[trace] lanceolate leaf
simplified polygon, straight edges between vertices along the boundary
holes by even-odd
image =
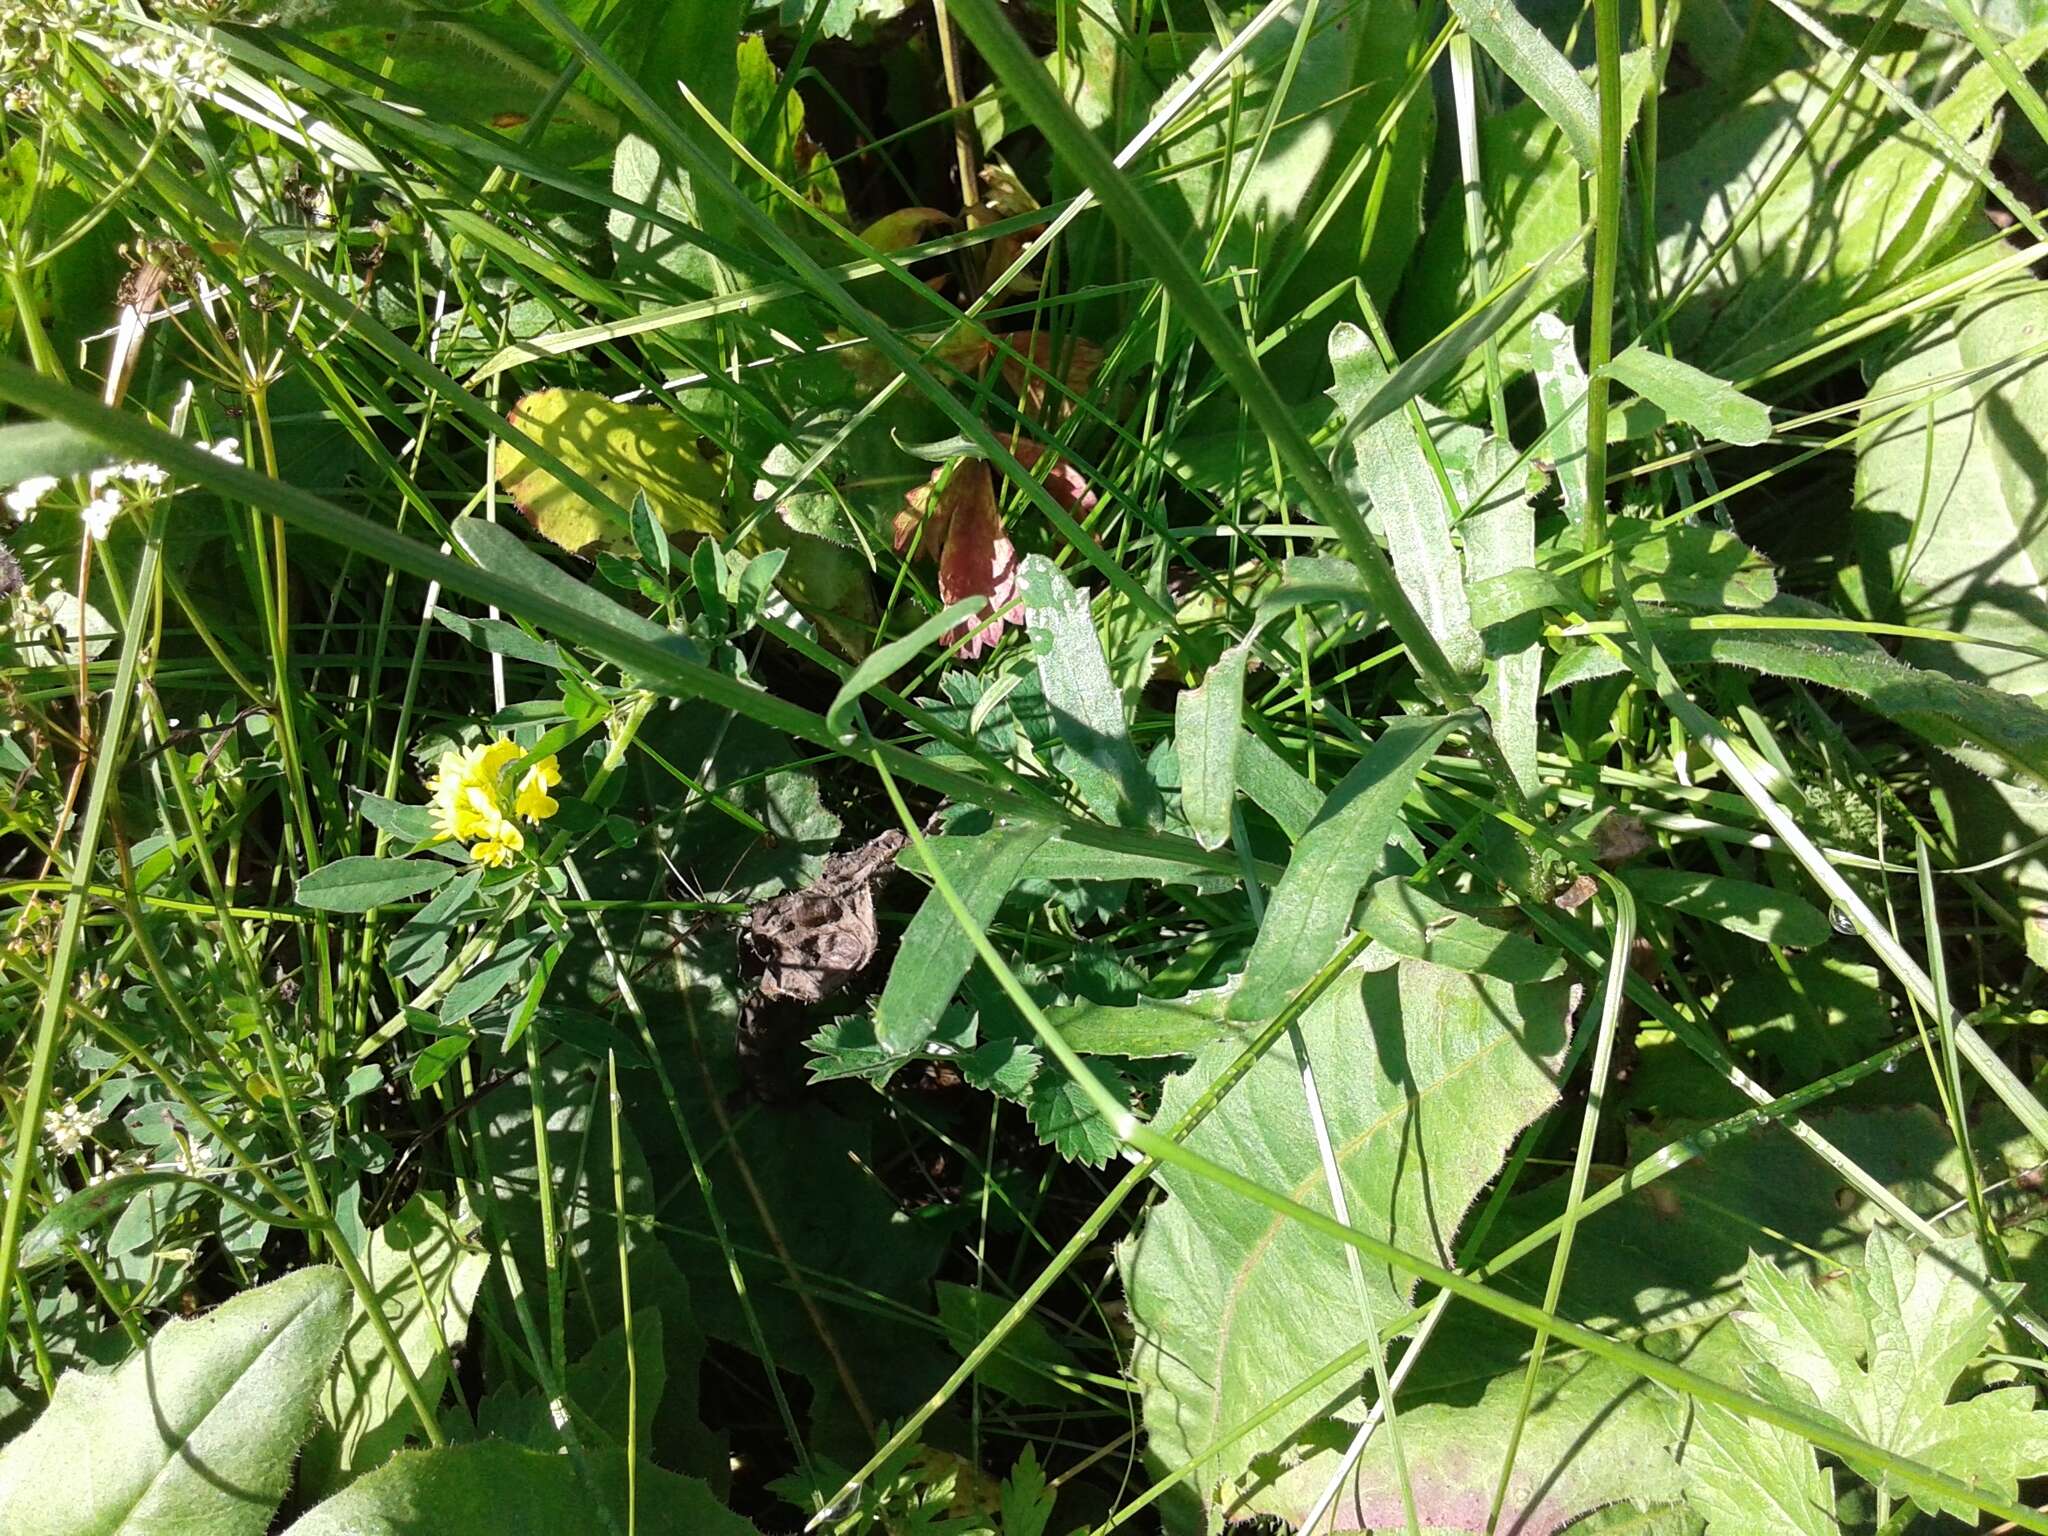
[[[1215,1042],[1238,1032],[1224,1018],[1231,991],[1227,987],[1169,1000],[1144,999],[1122,1006],[1092,1003],[1076,1003],[1047,1009],[1047,1017],[1058,1027],[1069,1045],[1081,1053],[1140,1058],[1192,1056]]]
[[[1519,988],[1407,960],[1390,970],[1348,973],[1304,1016],[1300,1027],[1344,1178],[1352,1221],[1411,1252],[1448,1256],[1472,1198],[1496,1172],[1511,1137],[1557,1098],[1553,1075],[1567,1038],[1567,987],[1561,982]],[[1162,1173],[1167,1196],[1120,1255],[1138,1338],[1134,1358],[1151,1452],[1168,1467],[1215,1447],[1229,1430],[1364,1337],[1343,1250],[1260,1206],[1190,1173]],[[1331,1209],[1297,1067],[1285,1052],[1263,1057],[1189,1138],[1191,1148],[1319,1210]],[[1226,1039],[1205,1051],[1163,1094],[1158,1118],[1170,1125],[1239,1053],[1239,1042]],[[1363,1280],[1371,1318],[1384,1323],[1411,1293],[1407,1280],[1368,1266]],[[1201,1474],[1205,1489],[1245,1467],[1253,1450],[1241,1445],[1219,1453]]]
[[[1735,445],[1756,445],[1770,436],[1769,409],[1725,382],[1679,359],[1634,345],[1609,362],[1608,375],[1658,406],[1670,418],[1692,426],[1708,436]]]
[[[1575,526],[1583,519],[1587,507],[1585,403],[1589,381],[1578,357],[1572,327],[1552,312],[1538,313],[1530,322],[1529,359],[1537,385],[1546,431],[1542,456],[1555,465],[1559,489],[1566,515]]]
[[[1175,747],[1181,770],[1182,808],[1197,841],[1208,849],[1220,848],[1229,840],[1232,807],[1236,796],[1238,743],[1241,732],[1243,684],[1249,653],[1249,641],[1228,648],[1198,688],[1186,690],[1175,703]]]
[[[1624,877],[1642,904],[1649,908],[1674,910],[1751,939],[1777,945],[1804,948],[1825,943],[1832,930],[1825,914],[1802,897],[1753,882],[1677,869],[1630,869]]]
[[[1348,926],[1357,897],[1379,863],[1401,805],[1421,768],[1460,716],[1408,717],[1392,722],[1325,802],[1296,846],[1285,875],[1273,893],[1241,987],[1228,1009],[1231,1019],[1247,1021],[1271,1017],[1335,952]]]
[[[293,1454],[312,1421],[318,1386],[341,1341],[350,1293],[339,1269],[308,1268],[243,1294],[198,1320],[171,1322],[120,1368],[107,1374],[68,1373],[44,1415],[0,1453],[0,1529],[46,1536],[161,1536],[167,1532],[205,1532],[209,1536],[262,1536],[289,1482]]]
[[[1553,44],[1521,14],[1511,0],[1453,0],[1452,8],[1468,32],[1509,77],[1560,127],[1574,159],[1584,171],[1591,173],[1598,164],[1598,107],[1592,91]]]
[[[1451,534],[1452,512],[1446,505],[1446,493],[1427,457],[1408,413],[1399,410],[1368,426],[1345,451],[1343,467],[1347,482],[1370,498],[1373,526],[1386,542],[1395,570],[1451,664],[1467,674],[1478,670],[1483,655],[1464,591],[1464,566]],[[1332,393],[1340,413],[1348,418],[1387,377],[1387,371],[1367,333],[1347,323],[1332,329],[1329,352],[1337,381]]]
[[[973,944],[939,891],[934,886],[907,927],[874,1014],[878,1043],[896,1054],[916,1050],[926,1042],[975,959]],[[930,839],[925,845],[974,921],[984,927],[993,919],[1005,895],[1022,875],[1029,860],[1050,835],[1050,827],[1025,823],[970,837]]]
[[[337,860],[310,872],[297,883],[297,899],[302,905],[320,910],[343,912],[364,912],[384,904],[403,901],[439,888],[458,873],[455,865],[428,858],[404,859],[352,856]]]
[[[1024,560],[1018,573],[1038,675],[1059,735],[1069,751],[1067,766],[1084,799],[1102,818],[1130,824],[1157,824],[1161,811],[1157,789],[1145,771],[1130,740],[1121,696],[1111,678],[1086,600],[1048,558],[1033,555]]]

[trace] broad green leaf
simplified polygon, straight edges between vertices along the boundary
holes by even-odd
[[[1622,877],[1645,908],[1672,910],[1761,942],[1806,949],[1826,942],[1832,931],[1826,915],[1804,898],[1754,882],[1675,869],[1631,868]]]
[[[472,1304],[491,1261],[476,1239],[476,1222],[452,1217],[436,1197],[422,1190],[372,1234],[358,1258],[382,1311],[429,1401],[438,1401],[450,1374],[451,1354],[466,1338]],[[320,1397],[324,1423],[306,1449],[301,1477],[309,1488],[330,1492],[389,1458],[420,1426],[382,1342],[358,1298],[351,1312],[341,1355]]]
[[[1052,1007],[1046,1013],[1070,1046],[1080,1053],[1135,1058],[1182,1057],[1194,1055],[1215,1042],[1237,1033],[1224,1014],[1233,988],[1223,987],[1168,1000],[1140,999],[1134,1003],[1122,1005],[1080,1002]]]
[[[831,158],[805,130],[806,115],[801,95],[794,87],[782,93],[779,117],[771,123],[767,116],[782,76],[769,56],[766,38],[757,33],[742,37],[736,57],[737,79],[731,122],[736,137],[750,146],[761,160],[812,207],[844,225],[848,220],[845,196]],[[785,203],[764,183],[758,191],[769,211],[802,239],[818,240],[818,231],[810,219]]]
[[[2048,339],[2048,287],[2032,286],[1960,309],[1924,331],[1873,383],[1862,415],[1875,429],[1859,439],[1855,524],[1864,582],[1863,601],[1876,618],[1943,628],[2040,650],[2048,644],[2048,530],[2039,514],[2041,460],[2048,443],[2048,374],[2039,361]],[[2037,697],[2048,692],[2048,655],[1908,640],[1904,658],[1998,688]],[[1879,427],[1882,417],[1925,394],[1928,402]]]
[[[1530,1536],[1557,1531],[1589,1511],[1616,1504],[1651,1505],[1677,1498],[1682,1480],[1667,1448],[1670,1438],[1665,1409],[1654,1389],[1616,1366],[1580,1358],[1546,1364],[1520,1442],[1497,1530]],[[1492,1380],[1477,1400],[1398,1405],[1397,1426],[1422,1530],[1429,1532],[1481,1532],[1519,1405],[1523,1373],[1514,1370]],[[1329,1530],[1402,1531],[1403,1511],[1394,1470],[1392,1438],[1382,1426],[1342,1488]],[[1264,1511],[1297,1524],[1329,1480],[1352,1427],[1340,1421],[1320,1427],[1309,1436],[1310,1453],[1268,1487],[1258,1488],[1229,1508],[1234,1517]]]
[[[1854,82],[1835,111],[1821,117],[1832,81],[1804,67],[1779,75],[1658,167],[1658,267],[1673,293],[1704,271],[1700,285],[1670,324],[1676,352],[1715,372],[1741,377],[1766,359],[1808,346],[1817,326],[1918,270],[1947,245],[1980,195],[1975,179],[1917,125],[1900,122],[1867,78]],[[1996,144],[1988,125],[2003,93],[1988,65],[1979,62],[1930,113],[1933,122],[1976,155],[1986,155]],[[1711,255],[1739,217],[1783,169],[1783,179],[1725,256]],[[2037,30],[2007,51],[2022,69],[2037,56],[2046,37]],[[1878,69],[1895,74],[1905,61],[1877,60]]]
[[[312,870],[298,881],[296,893],[299,904],[319,910],[342,912],[364,912],[385,904],[402,901],[439,888],[457,875],[457,866],[431,858],[407,859],[349,856]]]
[[[1776,1426],[1738,1419],[1720,1407],[1702,1403],[1694,1406],[1695,1418],[1684,1456],[1684,1499],[1707,1519],[1709,1536],[1839,1536],[1833,1476],[1819,1467],[1811,1446],[1790,1432]]]
[[[1608,375],[1659,407],[1668,418],[1690,425],[1707,436],[1730,444],[1752,446],[1768,440],[1771,430],[1769,409],[1724,381],[1678,359],[1639,345],[1628,348],[1608,364]]]
[[[1392,969],[1345,974],[1303,1017],[1300,1028],[1343,1174],[1352,1222],[1400,1247],[1446,1261],[1471,1200],[1497,1172],[1511,1138],[1557,1098],[1553,1077],[1567,1039],[1567,987],[1561,982],[1519,988],[1406,960]],[[1254,1203],[1186,1171],[1159,1174],[1167,1193],[1120,1255],[1137,1341],[1133,1357],[1151,1453],[1169,1467],[1219,1446],[1222,1438],[1308,1374],[1362,1340],[1363,1327],[1392,1318],[1412,1291],[1407,1279],[1370,1265],[1363,1276],[1370,1319],[1359,1316],[1343,1249]],[[1190,1136],[1189,1147],[1318,1210],[1331,1210],[1314,1132],[1304,1111],[1299,1068],[1285,1051],[1263,1056]],[[1171,1125],[1240,1053],[1240,1042],[1224,1039],[1165,1088],[1157,1117]],[[1255,1442],[1224,1449],[1202,1471],[1205,1490],[1245,1468],[1259,1447]]]
[[[613,253],[615,279],[624,290],[639,297],[644,307],[705,299],[716,291],[718,264],[708,251],[676,231],[670,221],[701,230],[707,210],[700,210],[688,175],[637,133],[622,136],[613,154],[612,192],[640,208],[666,216],[662,221],[616,208],[607,213],[607,226]],[[685,338],[710,328],[703,322],[673,333]],[[710,3],[690,10],[713,11]]]
[[[1360,916],[1360,928],[1393,953],[1462,972],[1486,975],[1518,985],[1555,979],[1565,971],[1563,955],[1539,945],[1526,935],[1501,928],[1442,904],[1421,888],[1402,878],[1376,881]]]
[[[1778,594],[1776,571],[1732,531],[1694,523],[1658,527],[1638,518],[1617,516],[1611,524],[1617,545],[1622,548],[1633,591],[1640,601],[1713,611],[1762,608]]]
[[[1231,1020],[1250,1021],[1271,1017],[1332,957],[1344,937],[1358,896],[1380,862],[1401,806],[1417,775],[1442,740],[1461,720],[1455,716],[1414,716],[1391,721],[1353,769],[1328,796],[1295,847],[1286,872],[1272,895],[1241,986],[1227,1009]]]
[[[294,1522],[285,1536],[551,1536],[603,1529],[591,1509],[594,1496],[611,1510],[619,1530],[626,1528],[627,1478],[623,1458],[588,1455],[597,1487],[595,1493],[580,1479],[571,1458],[489,1441],[403,1453]],[[700,1479],[673,1474],[643,1461],[638,1468],[637,1530],[647,1536],[755,1536],[755,1527],[721,1505]]]
[[[997,1350],[976,1369],[976,1378],[985,1388],[1001,1393],[1022,1404],[1058,1409],[1075,1405],[1074,1389],[1059,1381],[1055,1367],[1076,1368],[1079,1363],[1071,1351],[1059,1343],[1036,1317],[1028,1316],[1005,1335]],[[963,1357],[977,1347],[1009,1310],[1009,1301],[993,1292],[941,1280],[936,1287],[940,1323],[953,1349]]]
[[[927,1042],[975,959],[974,945],[935,885],[905,929],[882,994],[875,1007],[875,1031],[879,1043],[895,1054],[915,1050]],[[1024,823],[971,837],[947,837],[927,840],[926,847],[975,923],[985,929],[1030,859],[1051,834],[1048,826]]]
[[[490,652],[534,663],[557,671],[566,669],[566,662],[559,648],[550,643],[535,640],[516,625],[502,620],[469,618],[450,612],[446,607],[436,607],[432,615],[436,621],[470,643]]]
[[[472,865],[442,888],[391,937],[385,948],[385,963],[394,974],[417,982],[423,981],[444,964],[450,942],[487,871],[482,865]]]
[[[1591,174],[1598,166],[1598,107],[1593,93],[1554,45],[1520,13],[1513,0],[1452,0],[1452,9],[1464,27],[1509,78],[1513,80],[1560,130],[1581,170]]]
[[[1247,641],[1226,650],[1199,687],[1184,691],[1176,701],[1174,742],[1181,773],[1182,810],[1197,841],[1205,848],[1217,849],[1229,842],[1237,784],[1238,742],[1240,738],[1244,679],[1251,643]]]
[[[1446,504],[1447,494],[1427,456],[1410,414],[1396,410],[1363,430],[1343,449],[1340,464],[1346,487],[1370,499],[1370,525],[1386,543],[1396,574],[1453,667],[1463,673],[1477,672],[1484,656],[1466,598],[1464,565],[1451,533],[1453,512]],[[1330,392],[1340,414],[1348,420],[1389,375],[1375,345],[1362,329],[1345,321],[1330,332],[1329,357],[1337,381]]]
[[[1748,1375],[1755,1389],[1817,1412],[1882,1448],[1935,1467],[2008,1499],[2048,1454],[2048,1414],[2037,1410],[2032,1385],[1998,1388],[1951,1404],[1957,1379],[1987,1346],[2001,1309],[2020,1293],[2018,1284],[1988,1280],[1974,1236],[1951,1240],[1916,1251],[1886,1228],[1873,1229],[1852,1284],[1818,1288],[1761,1257],[1752,1261],[1736,1326],[1751,1358]],[[1974,1511],[1960,1503],[1936,1506],[1959,1519],[1975,1519]]]
[[[1017,577],[1039,679],[1060,737],[1068,751],[1066,766],[1085,802],[1102,818],[1130,825],[1156,825],[1162,814],[1158,790],[1145,770],[1130,739],[1121,696],[1110,675],[1087,601],[1050,559],[1035,554],[1022,560]]]
[[[199,1319],[172,1321],[120,1367],[106,1374],[67,1373],[42,1417],[0,1451],[0,1529],[44,1536],[160,1536],[177,1531],[222,1536],[262,1536],[290,1481],[293,1454],[312,1422],[319,1385],[341,1342],[349,1300],[348,1286],[338,1269],[315,1266],[246,1292]]]
[[[436,120],[486,135],[515,134],[551,106],[539,143],[553,160],[572,166],[605,153],[620,135],[616,113],[594,100],[580,80],[554,98],[563,61],[546,35],[514,5],[489,3],[453,8],[431,8],[399,0],[321,0],[293,14],[294,27],[312,42],[374,78],[381,77],[389,94]],[[314,57],[306,66],[353,89],[362,90],[362,76]]]

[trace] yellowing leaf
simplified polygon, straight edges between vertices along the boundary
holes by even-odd
[[[500,444],[496,479],[543,537],[573,553],[631,545],[626,511],[636,492],[645,494],[658,521],[669,532],[722,533],[722,472],[705,463],[696,429],[681,416],[659,407],[620,404],[588,390],[548,389],[524,397],[509,414],[511,425],[609,495],[617,507],[599,507],[512,444]]]

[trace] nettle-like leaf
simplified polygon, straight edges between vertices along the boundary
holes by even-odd
[[[204,1532],[208,1536],[261,1536],[287,1487],[294,1455],[312,1420],[319,1385],[342,1340],[350,1293],[339,1269],[307,1268],[242,1294],[199,1320],[170,1322],[141,1350],[110,1374],[67,1373],[42,1418],[0,1452],[0,1530],[48,1536],[161,1536],[168,1532]]]
[[[1750,1357],[1745,1370],[1753,1390],[1836,1423],[1854,1435],[2006,1499],[2048,1459],[2048,1413],[2037,1410],[2032,1386],[2001,1387],[1951,1404],[1957,1380],[1983,1351],[2001,1308],[2019,1293],[2020,1285],[1986,1279],[1976,1244],[1966,1237],[1915,1249],[1880,1227],[1869,1238],[1862,1265],[1848,1282],[1815,1282],[1757,1256],[1750,1264],[1735,1325]],[[1811,1471],[1813,1452],[1780,1445],[1731,1449],[1738,1432],[1709,1418],[1704,1431],[1706,1486],[1693,1500],[1709,1516],[1715,1536],[1754,1528],[1726,1514],[1728,1500],[1803,1508],[1821,1485]],[[1967,1520],[1975,1512],[1962,1501],[1938,1501],[1877,1474],[1879,1488]]]
[[[1342,977],[1300,1022],[1355,1224],[1411,1252],[1448,1263],[1464,1212],[1498,1169],[1511,1138],[1556,1100],[1555,1074],[1568,1037],[1570,988],[1562,981],[1520,987],[1405,960],[1393,968]],[[1198,1482],[1205,1495],[1249,1468],[1252,1449],[1221,1445],[1231,1432],[1405,1307],[1413,1288],[1408,1276],[1368,1265],[1362,1314],[1342,1248],[1257,1204],[1189,1173],[1162,1173],[1166,1197],[1120,1254],[1137,1339],[1133,1358],[1151,1453],[1165,1467],[1210,1453]],[[1298,1069],[1285,1051],[1265,1055],[1189,1138],[1191,1148],[1315,1209],[1332,1209]],[[1237,1056],[1242,1043],[1227,1039],[1207,1049],[1163,1090],[1158,1123],[1171,1125]],[[1294,1426],[1276,1423],[1254,1438],[1261,1444]]]

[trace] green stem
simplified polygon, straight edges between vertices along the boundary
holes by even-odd
[[[1606,369],[1613,355],[1613,316],[1620,237],[1623,166],[1620,0],[1594,0],[1597,63],[1600,151],[1595,190],[1594,241],[1588,368],[1586,466],[1587,511],[1582,527],[1583,548],[1589,552],[1603,548],[1607,541],[1606,463],[1609,386]],[[1600,567],[1588,565],[1585,578],[1589,596],[1598,596]]]
[[[145,644],[149,593],[155,581],[161,553],[163,519],[160,511],[153,521],[138,568],[123,634],[123,642],[69,873],[70,884],[61,913],[32,1051],[28,1079],[16,1120],[16,1142],[0,1225],[0,1337],[4,1337],[15,1290],[16,1264],[43,1116],[48,1106],[65,1011],[78,954],[80,932],[100,840],[109,813]]]

